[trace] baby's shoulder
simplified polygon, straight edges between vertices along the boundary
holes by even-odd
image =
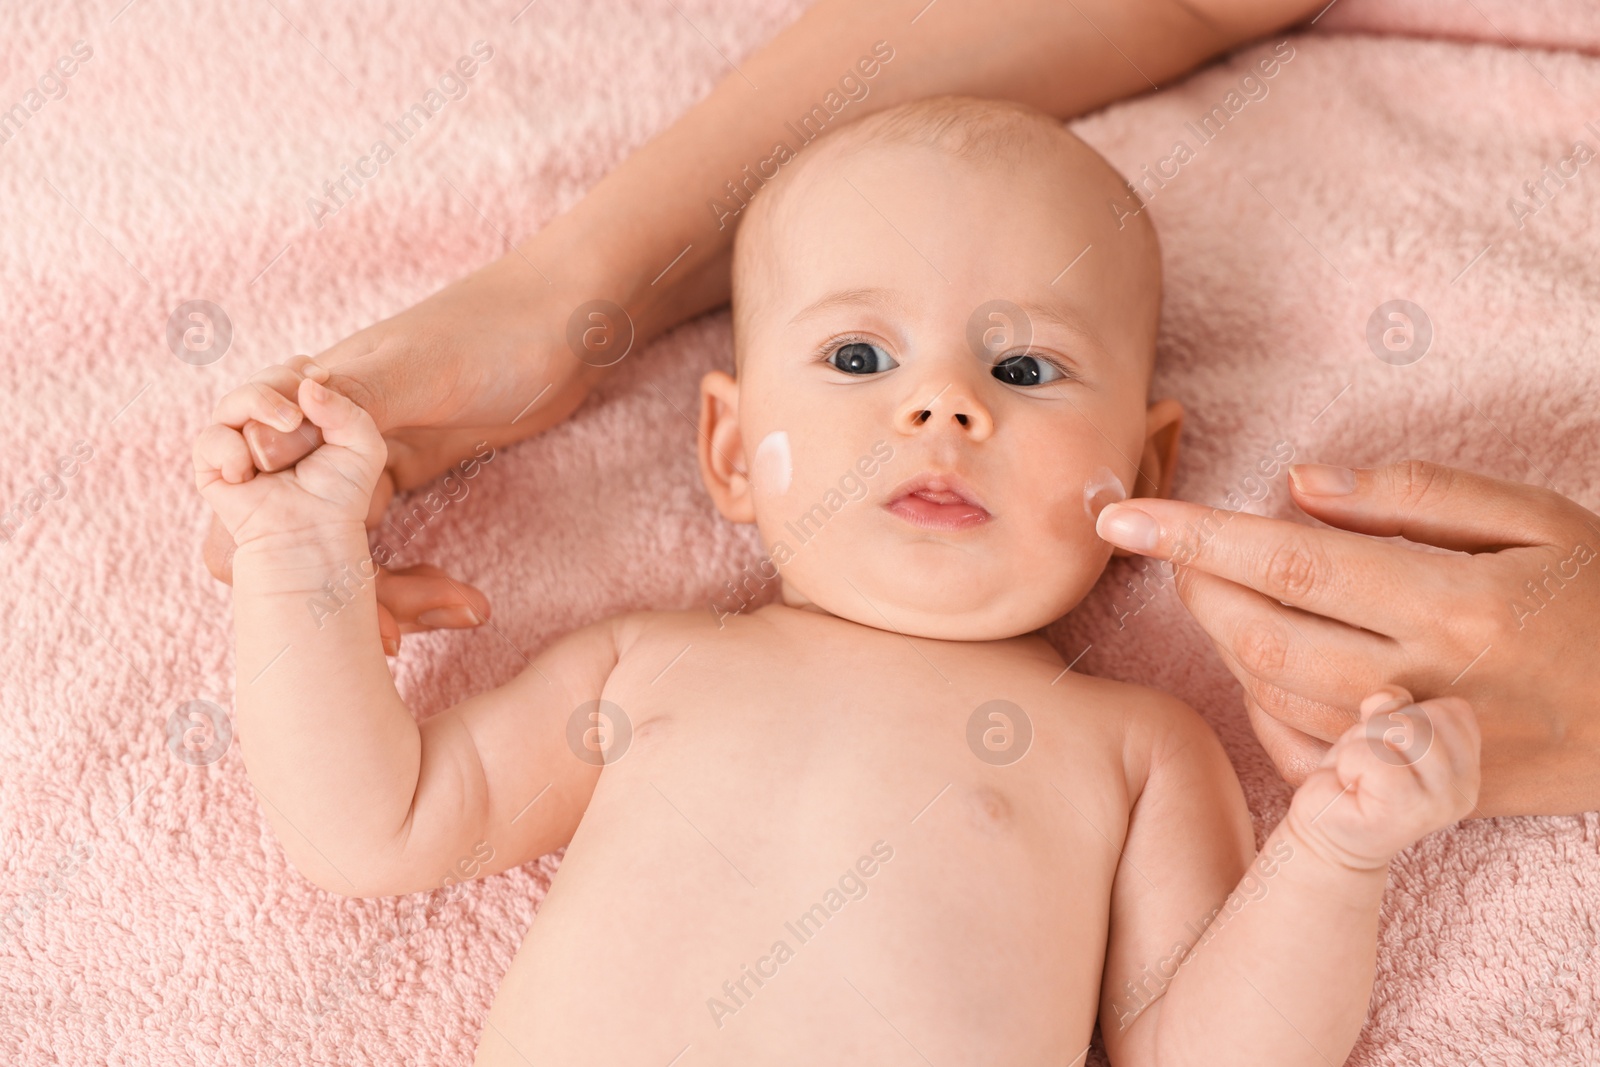
[[[1063,706],[1092,707],[1099,711],[1119,716],[1133,734],[1156,735],[1175,732],[1181,733],[1197,728],[1210,729],[1196,711],[1178,697],[1164,691],[1147,686],[1084,674],[1070,672],[1051,684],[1050,689],[1056,691]]]
[[[1222,750],[1215,731],[1194,708],[1172,694],[1146,686],[1082,674],[1070,674],[1050,688],[1061,691],[1056,698],[1063,710],[1079,712],[1090,707],[1098,714],[1108,716],[1116,725],[1130,784],[1137,788],[1150,774],[1177,761],[1200,761],[1211,765]]]
[[[716,630],[716,619],[708,612],[703,610],[641,609],[619,613],[607,620],[615,635],[620,659],[635,654],[653,652],[657,646],[676,644],[680,648],[685,642],[704,638]]]

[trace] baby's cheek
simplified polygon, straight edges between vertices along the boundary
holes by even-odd
[[[1042,502],[1043,534],[1053,545],[1055,551],[1080,553],[1089,548],[1097,548],[1105,544],[1095,532],[1095,524],[1099,514],[1108,504],[1126,499],[1127,494],[1123,482],[1110,468],[1102,466],[1086,472],[1079,472],[1063,477],[1049,488]]]
[[[1054,493],[1045,507],[1040,549],[1050,561],[1050,569],[1062,587],[1070,586],[1080,597],[1091,587],[1109,560],[1112,548],[1095,533],[1095,520],[1100,510],[1113,500],[1123,498],[1120,481],[1108,470],[1103,469],[1082,482]]]

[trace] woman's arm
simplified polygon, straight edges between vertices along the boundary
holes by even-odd
[[[528,243],[602,247],[613,272],[612,292],[629,293],[642,340],[728,301],[731,241],[739,218],[728,189],[773,156],[777,143],[804,150],[794,130],[829,97],[849,99],[840,79],[851,75],[860,86],[823,130],[920,97],[952,93],[1016,100],[1065,119],[1158,87],[1233,47],[1307,18],[1323,5],[1291,0],[900,0],[891,3],[822,0],[723,79],[712,93],[595,186],[581,202]],[[868,79],[857,64],[878,45],[892,56]],[[665,277],[656,276],[682,253]]]
[[[1304,18],[1320,5],[1294,0],[897,0],[892,3],[824,0],[727,74],[712,92],[593,187],[578,203],[504,256],[407,311],[330,348],[316,360],[335,372],[328,384],[366,409],[383,432],[402,427],[545,427],[568,413],[604,370],[569,349],[566,330],[572,313],[589,300],[607,299],[625,307],[636,331],[634,347],[728,299],[731,243],[739,218],[727,188],[771,158],[779,141],[804,151],[796,132],[808,114],[824,130],[911,99],[950,92],[1013,99],[1065,118],[1155,87],[1234,46]],[[412,448],[395,484],[402,489],[429,479],[455,458],[449,453],[421,456]],[[856,95],[833,115],[824,106],[832,93],[835,101]],[[871,78],[858,66],[864,58],[877,62]],[[861,89],[840,88],[848,75]]]
[[[726,75],[714,91],[599,182],[581,201],[504,256],[388,319],[362,330],[315,356],[332,373],[326,384],[367,410],[386,437],[389,458],[374,511],[394,492],[426,484],[485,441],[496,448],[533,435],[568,417],[608,367],[569,343],[569,326],[583,305],[604,299],[627,310],[635,352],[656,335],[728,300],[732,236],[739,220],[726,186],[759,169],[780,141],[803,151],[790,125],[822,108],[811,124],[825,129],[917,97],[953,93],[1016,99],[1065,118],[1161,85],[1228,49],[1308,17],[1321,5],[1298,0],[1052,0],[823,0]],[[420,618],[431,609],[483,609],[446,577],[387,573],[378,590],[387,640],[429,625]],[[226,397],[213,418],[276,451],[270,469],[283,469],[314,447],[299,436],[224,414],[247,403]],[[220,580],[230,581],[232,542],[215,523],[204,549],[207,566]],[[256,376],[292,394],[300,376],[278,369]],[[830,92],[848,101],[834,116],[827,107]],[[877,63],[871,78],[859,64],[865,56]]]

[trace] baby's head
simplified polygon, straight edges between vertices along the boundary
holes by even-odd
[[[1098,509],[1111,499],[1167,492],[1182,411],[1172,400],[1146,406],[1161,302],[1160,249],[1146,215],[1109,210],[1131,196],[1118,173],[1056,120],[1019,104],[943,96],[896,107],[827,134],[788,165],[754,197],[742,220],[732,257],[736,377],[713,371],[702,382],[700,462],[705,483],[724,517],[757,524],[788,603],[901,633],[952,640],[992,640],[1030,632],[1067,613],[1094,584],[1112,551],[1093,531]]]

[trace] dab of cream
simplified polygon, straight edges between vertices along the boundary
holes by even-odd
[[[1091,521],[1097,520],[1100,512],[1109,504],[1127,499],[1126,489],[1116,474],[1106,467],[1101,467],[1095,471],[1086,483],[1084,490],[1084,507]]]
[[[781,495],[788,490],[792,475],[792,462],[788,436],[785,431],[775,430],[766,435],[759,444],[754,459],[753,481],[774,495]]]

